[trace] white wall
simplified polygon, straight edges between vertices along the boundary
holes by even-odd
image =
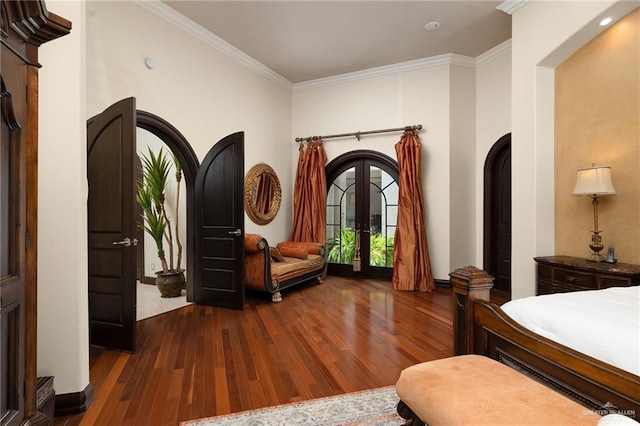
[[[483,267],[483,211],[484,189],[484,166],[488,152],[501,137],[511,132],[511,39],[479,57],[476,72],[476,148],[474,188],[475,194],[475,229],[476,235],[475,258],[472,264],[479,267]]]
[[[38,344],[37,370],[38,376],[54,376],[54,387],[58,394],[82,391],[89,382],[88,302],[87,275],[87,207],[86,159],[85,48],[85,3],[77,1],[49,1],[47,5],[48,10],[72,21],[72,32],[68,35],[43,45],[39,50],[39,62],[44,65],[39,72],[39,140],[38,279]]]
[[[533,255],[552,253],[553,197],[552,67],[559,62],[598,32],[590,26],[613,2],[531,2],[514,14],[512,51],[480,65],[476,71],[475,94],[465,95],[451,90],[453,80],[472,86],[468,76],[460,76],[448,63],[297,89],[294,93],[165,21],[141,5],[128,2],[91,2],[85,2],[47,1],[48,9],[73,21],[72,35],[45,45],[40,49],[40,128],[39,291],[38,374],[56,376],[56,393],[80,392],[88,383],[86,184],[85,120],[122,98],[136,96],[139,108],[153,113],[173,124],[189,140],[200,160],[215,142],[238,129],[246,132],[245,171],[261,160],[275,168],[283,185],[283,208],[272,224],[262,227],[245,220],[247,232],[261,232],[271,241],[287,238],[290,229],[292,181],[298,152],[293,137],[422,124],[423,161],[427,230],[435,277],[446,280],[451,269],[451,255],[455,250],[449,232],[460,219],[475,236],[476,262],[481,261],[481,165],[491,145],[513,125],[512,145],[514,202],[513,209],[513,255],[514,297],[521,297],[534,291]],[[466,155],[460,156],[460,149],[474,131],[477,143],[469,148],[476,157],[475,181],[469,216],[451,215],[451,165],[471,163]],[[373,149],[394,157],[398,134],[381,135],[327,141],[325,146],[330,159],[353,149]],[[459,106],[466,101],[476,105],[476,122],[452,134],[451,123],[470,113]],[[152,55],[158,66],[153,71],[144,68],[143,58]],[[629,10],[638,3],[618,2],[613,7]],[[466,175],[456,186],[470,180]],[[511,78],[511,91],[504,85]],[[464,257],[474,254],[464,248]]]
[[[422,123],[424,129],[419,134],[423,145],[422,174],[425,197],[427,233],[432,266],[436,279],[448,280],[448,274],[456,268],[471,264],[482,267],[482,186],[484,159],[492,145],[502,136],[511,131],[511,59],[510,42],[506,42],[475,59],[456,55],[445,55],[448,59],[435,58],[407,71],[400,65],[395,72],[390,72],[388,67],[333,79],[303,84],[293,92],[293,134],[297,137],[378,129]],[[394,145],[399,139],[400,133],[362,137],[359,142],[354,138],[327,140],[325,146],[329,161],[351,150],[368,149],[383,152],[396,160]],[[295,168],[296,155],[292,159]]]
[[[639,5],[637,1],[621,1],[529,2],[513,14],[512,32],[512,190],[514,195],[512,205],[512,298],[519,298],[535,294],[535,256],[552,254],[554,250],[553,243],[554,222],[553,95],[553,68],[604,29],[597,24],[605,16],[611,15],[617,20]]]
[[[265,77],[202,40],[184,31],[139,3],[126,1],[93,1],[87,3],[87,107],[89,116],[97,114],[120,99],[133,96],[137,102],[137,108],[154,114],[169,122],[185,136],[201,161],[212,146],[226,135],[239,131],[245,131],[245,173],[255,164],[263,162],[272,166],[281,180],[284,206],[291,204],[291,90]],[[289,236],[291,225],[291,213],[284,208],[268,226],[257,226],[246,217],[245,231],[262,233],[269,241],[279,241]],[[156,64],[156,69],[147,69],[144,63],[144,57],[152,57]]]
[[[476,104],[475,100],[476,92],[475,66],[463,66],[457,65],[451,67],[450,98],[450,159],[451,163],[450,186],[450,209],[451,221],[449,230],[450,248],[450,262],[447,274],[457,268],[473,264],[475,257],[475,249],[476,227],[474,207],[476,196],[474,183],[477,175],[475,162],[476,144]]]
[[[293,99],[293,133],[295,137],[336,134],[399,127],[422,124],[424,129],[419,133],[422,144],[422,175],[425,198],[425,216],[431,263],[435,278],[447,279],[450,271],[449,246],[449,234],[450,220],[449,199],[450,153],[449,146],[450,130],[449,126],[450,114],[449,93],[450,65],[440,63],[414,70],[394,72],[386,75],[372,75],[326,83],[294,90]],[[359,142],[355,137],[326,140],[324,144],[329,161],[346,152],[364,149],[379,151],[397,160],[394,145],[400,140],[401,132],[373,135],[364,135]],[[297,151],[292,156],[292,165],[297,163]]]

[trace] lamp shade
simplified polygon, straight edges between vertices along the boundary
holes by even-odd
[[[599,196],[616,194],[616,191],[612,183],[610,166],[598,166],[594,167],[581,169],[577,170],[577,177],[575,187],[572,194],[578,196]]]

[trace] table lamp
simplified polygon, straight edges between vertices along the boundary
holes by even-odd
[[[575,187],[572,194],[575,196],[587,196],[592,198],[593,211],[594,217],[594,229],[592,232],[591,244],[589,246],[593,253],[587,260],[598,262],[605,261],[604,257],[598,253],[604,248],[598,227],[598,209],[599,197],[607,195],[615,195],[616,191],[612,183],[611,174],[611,168],[607,166],[595,166],[577,170],[577,177]]]

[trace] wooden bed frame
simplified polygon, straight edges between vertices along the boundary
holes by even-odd
[[[561,345],[528,330],[514,321],[503,312],[499,306],[489,301],[490,290],[493,284],[493,278],[485,272],[473,266],[468,266],[450,273],[453,292],[454,346],[456,355],[471,353],[480,354],[497,360],[512,367],[570,397],[586,407],[603,415],[610,413],[624,414],[637,420],[640,416],[640,377]]]

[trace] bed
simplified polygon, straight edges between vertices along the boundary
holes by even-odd
[[[580,291],[568,293],[560,293],[517,299],[506,303],[500,307],[508,316],[529,330],[558,343],[631,373],[640,376],[640,286],[632,287],[614,287],[593,291]],[[585,328],[589,330],[588,335],[584,335]]]
[[[493,279],[485,272],[472,266],[456,270],[450,274],[454,297],[454,343],[456,355],[472,353],[488,356],[512,367],[572,398],[588,408],[601,414],[618,413],[640,419],[640,378],[638,374],[638,333],[638,325],[628,325],[625,333],[617,326],[613,330],[604,326],[602,316],[596,320],[596,312],[609,313],[603,316],[614,316],[626,310],[628,316],[634,317],[634,310],[640,302],[628,298],[638,297],[638,287],[627,291],[595,290],[584,292],[565,293],[558,303],[565,308],[578,293],[578,300],[587,296],[589,307],[585,316],[594,321],[589,327],[591,338],[577,339],[575,329],[568,332],[569,340],[562,344],[554,340],[559,332],[554,324],[549,328],[550,312],[557,311],[558,307],[547,310],[531,304],[540,299],[558,295],[538,296],[524,302],[505,304],[505,309],[488,301]],[[614,308],[604,307],[607,292],[627,300],[628,304],[624,309],[614,303]],[[565,313],[559,316],[565,323],[574,318],[576,324],[584,323],[585,319]],[[582,347],[578,342],[585,341],[595,342],[596,351]],[[519,305],[525,305],[526,310],[533,311],[534,315],[519,312]],[[621,349],[605,350],[613,348],[614,343],[622,343]],[[615,357],[615,352],[629,350],[632,354],[619,354]],[[526,323],[527,327],[516,321],[511,315]],[[583,351],[589,352],[594,356],[586,355]]]

